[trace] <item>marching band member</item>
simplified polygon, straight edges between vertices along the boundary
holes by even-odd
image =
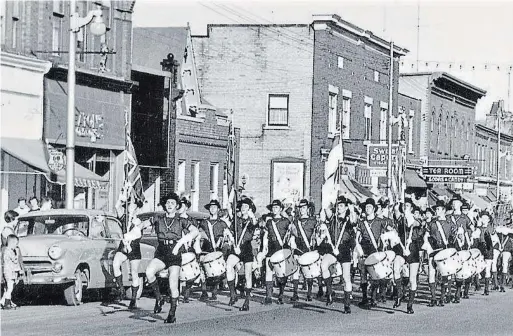
[[[191,206],[191,202],[189,201],[187,197],[182,197],[181,200],[182,205],[179,210],[180,217],[185,219],[189,221],[189,225],[196,227],[198,223],[193,219],[187,213]],[[195,239],[189,244],[185,245],[186,252],[190,252],[195,253],[197,257],[201,251],[200,246],[200,235],[197,235]],[[195,280],[191,280],[186,282],[183,291],[183,303],[189,303],[189,299],[190,291]]]
[[[334,293],[332,289],[332,278],[330,270],[330,266],[338,262],[342,265],[342,275],[344,282],[344,314],[350,314],[352,310],[350,309],[352,289],[351,274],[352,252],[356,245],[356,239],[355,228],[358,219],[351,201],[343,196],[338,196],[336,203],[336,214],[327,212],[329,220],[329,227],[324,223],[320,225],[317,240],[319,247],[319,252],[322,256],[321,266],[322,276],[327,288],[327,300],[326,305],[331,305],[334,300]]]
[[[314,241],[317,224],[315,217],[310,216],[309,212],[310,210],[310,203],[305,199],[301,199],[298,205],[299,211],[299,216],[293,220],[293,224],[297,233],[297,239],[293,234],[290,239],[290,245],[296,245],[293,252],[296,259],[298,259],[300,253],[303,253],[314,250]],[[292,275],[293,289],[293,295],[290,301],[294,302],[299,301],[298,292],[300,268]],[[313,279],[307,279],[307,301],[312,301],[311,295],[313,284]]]
[[[453,213],[450,217],[450,219],[456,227],[456,231],[455,240],[453,246],[459,251],[467,249],[470,249],[471,245],[470,234],[469,229],[470,231],[471,220],[464,212],[468,213],[470,207],[468,203],[462,201],[461,199],[456,198],[451,201],[453,209]],[[460,303],[461,292],[464,281],[456,279],[455,281],[456,285],[456,291],[453,303]],[[452,281],[449,281],[448,288],[449,295],[448,302],[450,302],[450,295],[452,291]]]
[[[133,199],[130,203],[126,204],[126,198],[121,198],[116,205],[118,216],[122,222],[126,222],[126,228],[127,232],[123,235],[122,239],[113,260],[113,271],[116,284],[118,288],[120,302],[124,297],[124,289],[122,277],[122,265],[125,261],[129,260],[132,279],[132,297],[128,309],[136,309],[137,294],[140,285],[138,272],[141,259],[141,254],[140,241],[142,236],[143,224],[137,215],[143,204],[140,200],[134,201]],[[124,212],[127,206],[127,217]]]
[[[446,215],[446,207],[443,201],[440,200],[436,202],[435,209],[436,219],[427,225],[427,230],[424,237],[424,243],[427,248],[428,254],[428,282],[431,294],[431,302],[427,306],[432,307],[436,305],[436,267],[433,262],[434,255],[441,250],[449,247],[449,242],[452,241],[456,228],[455,224],[447,220]],[[440,300],[438,305],[444,307],[445,297],[448,281],[448,277],[444,276],[442,278]]]
[[[245,302],[239,311],[248,311],[252,288],[253,269],[256,256],[253,250],[252,242],[259,238],[259,230],[255,215],[256,207],[250,198],[245,198],[237,202],[237,207],[240,207],[241,213],[237,220],[237,229],[238,237],[236,242],[233,238],[233,252],[240,260],[243,263],[245,279]],[[237,300],[235,288],[236,266],[233,261],[238,259],[229,257],[227,263],[227,277],[230,294],[230,300],[229,305],[234,305]]]
[[[185,245],[189,243],[199,234],[198,230],[185,219],[179,216],[177,211],[181,206],[181,202],[179,196],[172,192],[161,200],[165,210],[165,214],[161,215],[156,215],[153,219],[158,240],[158,244],[154,258],[150,262],[146,270],[146,277],[148,281],[149,287],[153,289],[156,300],[154,309],[154,313],[160,313],[164,302],[162,299],[156,277],[157,273],[165,269],[169,269],[169,285],[171,292],[171,307],[168,316],[164,322],[167,323],[175,323],[176,319],[175,315],[179,293],[179,277],[182,259],[181,254],[185,252]]]
[[[273,200],[267,207],[272,213],[272,217],[267,217],[264,224],[265,228],[263,240],[263,250],[266,255],[266,297],[264,301],[266,305],[272,304],[273,280],[274,271],[273,270],[270,263],[271,256],[276,252],[286,247],[287,247],[288,239],[290,235],[295,235],[295,229],[288,219],[282,216],[282,212],[284,207],[281,201],[277,200]],[[283,297],[284,289],[286,284],[287,278],[277,278],[279,289],[278,304],[283,304]]]
[[[204,253],[210,253],[218,251],[222,251],[225,261],[227,258],[230,247],[229,243],[231,234],[230,229],[230,225],[227,220],[219,217],[219,212],[221,206],[218,200],[212,200],[203,207],[209,211],[210,217],[201,221],[199,225],[199,231],[202,237],[201,250]],[[217,293],[221,279],[216,278],[211,280],[212,282],[212,291],[211,300],[217,300]],[[200,297],[200,301],[205,301],[208,299],[207,288],[207,279],[202,278],[201,285],[202,293]],[[200,262],[203,263],[205,255],[200,257]]]
[[[410,288],[407,310],[407,314],[413,314],[413,304],[417,288],[417,279],[420,262],[420,254],[422,237],[422,230],[419,218],[414,216],[414,213],[417,208],[413,203],[409,198],[405,199],[404,208],[404,214],[403,221],[398,222],[398,228],[397,229],[401,243],[395,246],[394,251],[397,256],[402,256],[407,264],[408,263]],[[403,292],[402,283],[398,280],[398,293],[394,307],[395,308],[400,306]]]
[[[509,228],[504,227],[497,228],[497,233],[499,241],[500,241],[499,246],[499,250],[501,254],[500,262],[502,263],[502,270],[501,274],[499,278],[500,292],[505,292],[504,285],[508,275],[509,264],[513,250],[513,230]]]
[[[366,257],[375,252],[378,252],[378,242],[382,241],[379,239],[386,229],[386,222],[376,217],[377,205],[373,198],[368,198],[363,205],[365,210],[366,218],[359,221],[357,225],[356,240],[357,244],[356,249],[360,244],[363,256],[360,259],[361,285],[363,296],[362,300],[360,304],[365,305],[369,304],[367,293],[368,283],[368,274],[364,262]],[[377,287],[386,288],[386,281],[380,281],[379,283],[373,282],[371,284],[371,297],[370,306],[376,306],[376,295]]]
[[[478,242],[478,247],[483,255],[486,263],[485,274],[485,286],[483,295],[489,295],[489,288],[491,276],[492,266],[493,261],[494,257],[494,251],[492,239],[494,232],[493,228],[491,224],[491,217],[489,213],[483,212],[480,216],[480,226],[476,231],[476,236],[479,235]]]

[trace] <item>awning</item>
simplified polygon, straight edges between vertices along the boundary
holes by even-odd
[[[430,190],[429,189],[427,193],[428,197],[428,206],[431,207],[435,206],[437,201],[439,200],[438,196],[432,191]]]
[[[453,197],[453,193],[443,186],[436,186],[438,187],[433,187],[432,190],[434,193],[440,197],[445,197],[449,199],[450,199]]]
[[[354,180],[350,180],[350,181],[354,187],[359,193],[368,198],[371,198],[377,196],[367,188],[362,185],[358,182]]]
[[[65,184],[66,177],[64,169],[56,173],[53,173],[48,166],[47,151],[46,147],[42,140],[30,139],[6,138],[1,138],[0,141],[1,149],[8,153],[10,155],[18,159],[34,169],[42,172],[49,181],[54,183]],[[108,179],[100,176],[77,163],[74,164],[75,175],[75,186],[82,187],[88,187],[100,189],[104,186]],[[51,178],[52,175],[56,176],[56,180]]]
[[[463,192],[462,195],[464,198],[473,203],[474,203],[474,205],[482,210],[485,210],[489,205],[489,203],[487,202],[482,198],[477,195],[471,193],[465,192]]]
[[[405,172],[405,177],[406,187],[415,188],[421,188],[426,189],[427,185],[423,179],[419,176],[415,170],[407,168]]]
[[[491,189],[488,189],[487,193],[487,197],[492,201],[490,202],[496,202],[497,200],[496,191]]]
[[[359,192],[350,179],[345,179],[345,178],[341,180],[341,184],[340,195],[344,196],[349,199],[350,199],[354,202],[364,202],[368,197],[363,194],[364,193]],[[373,196],[368,196],[371,197]]]

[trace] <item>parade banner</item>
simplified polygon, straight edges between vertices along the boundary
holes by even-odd
[[[272,162],[272,199],[286,200],[288,202],[293,202],[298,201],[304,196],[304,162]]]

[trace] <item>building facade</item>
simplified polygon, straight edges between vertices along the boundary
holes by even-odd
[[[192,38],[189,27],[176,28],[134,28],[134,53],[133,78],[139,83],[134,97],[132,132],[136,151],[142,168],[145,193],[150,202],[157,203],[160,196],[172,191],[189,196],[192,210],[203,210],[203,205],[213,199],[224,200],[223,187],[229,176],[234,175],[232,170],[228,175],[228,147],[234,144],[234,161],[238,163],[238,129],[233,128],[233,142],[230,142],[230,128],[229,111],[214,106],[205,100],[198,84],[196,60],[193,51]],[[172,66],[163,68],[162,63],[169,62]],[[147,148],[155,148],[155,153],[148,153]]]
[[[193,36],[193,53],[196,61],[199,85],[203,97],[215,106],[233,110],[233,121],[235,126],[240,129],[240,142],[239,185],[243,186],[244,193],[254,198],[257,207],[260,211],[273,199],[279,199],[291,202],[302,197],[310,195],[310,170],[312,106],[312,86],[314,63],[314,51],[313,46],[314,32],[311,26],[306,24],[294,25],[242,25],[207,25],[207,36]]]
[[[72,9],[84,18],[90,10],[101,9],[107,29],[106,35],[98,36],[92,35],[86,26],[77,33],[75,120],[76,152],[75,206],[93,208],[112,209],[119,193],[123,177],[123,162],[119,157],[125,148],[125,126],[129,115],[131,100],[130,90],[132,86],[130,79],[131,55],[131,18],[134,1],[107,1],[76,1],[77,8],[71,9],[68,1],[35,1],[29,2],[7,1],[5,22],[2,26],[5,31],[5,51],[26,55],[30,55],[52,63],[52,67],[44,78],[43,139],[48,147],[64,153],[66,141],[68,52],[69,46],[69,19]],[[44,193],[58,200],[64,198],[62,185],[47,182]],[[64,168],[60,167],[57,175],[64,175]]]
[[[342,132],[345,169],[349,177],[362,184],[376,190],[380,187],[386,186],[386,178],[373,175],[367,164],[367,145],[372,144],[385,144],[388,136],[388,119],[390,88],[391,47],[390,43],[342,19],[336,15],[314,15],[314,61],[312,113],[311,182],[310,188],[312,200],[319,205],[321,200],[321,188],[324,182],[325,163],[335,135],[339,133],[342,124]],[[407,50],[394,45],[393,78],[392,106],[393,115],[397,116],[398,106],[399,57],[405,55]],[[392,135],[395,143],[398,144],[397,133],[398,126],[394,126]]]

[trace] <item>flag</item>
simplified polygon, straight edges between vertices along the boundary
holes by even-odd
[[[132,198],[139,201],[144,202],[145,198],[143,190],[142,181],[139,167],[137,161],[135,150],[132,143],[131,139],[129,135],[127,135],[127,144],[125,152],[124,165],[124,185],[122,191],[122,195],[124,195],[127,200]]]
[[[233,123],[230,119],[228,134],[228,140],[226,165],[225,178],[223,184],[223,208],[230,209],[235,197],[235,164],[236,166],[235,157],[235,135]]]
[[[327,161],[325,167],[325,181],[322,187],[322,208],[325,209],[329,208],[330,203],[335,204],[338,194],[340,190],[340,176],[339,171],[340,165],[343,161],[343,151],[342,144],[340,140],[340,136],[336,136],[333,141],[332,148],[328,156]]]

